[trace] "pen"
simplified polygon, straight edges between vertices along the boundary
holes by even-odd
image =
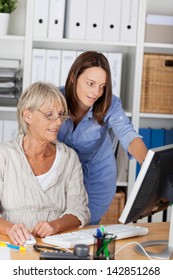
[[[110,256],[109,255],[109,251],[107,250],[105,250],[109,244],[110,244],[113,239],[114,238],[111,238],[109,239],[103,243],[103,246],[99,248],[99,249],[96,253],[96,254],[98,257],[100,253],[104,251],[106,253],[106,257]]]
[[[105,252],[104,253],[106,257],[106,259],[110,259],[109,258],[110,253],[108,249],[108,245],[118,236],[115,235],[113,236],[107,240],[104,240],[104,241],[101,247],[97,250],[96,255],[99,256],[101,252]]]
[[[96,230],[96,237],[99,237],[97,238],[102,237],[102,233],[100,229],[98,227]]]
[[[0,241],[0,246],[3,247],[7,247],[13,249],[19,250],[22,251],[26,251],[26,248],[24,246],[20,246],[7,243],[1,242]]]
[[[100,227],[100,231],[102,232],[102,237],[104,235],[105,231],[104,226],[102,224]]]

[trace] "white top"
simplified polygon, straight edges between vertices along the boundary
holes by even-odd
[[[50,183],[55,177],[56,179],[57,169],[59,165],[61,152],[61,148],[56,146],[56,155],[55,160],[49,171],[41,175],[37,176],[36,177],[38,182],[43,190],[44,191],[46,191],[49,186]]]

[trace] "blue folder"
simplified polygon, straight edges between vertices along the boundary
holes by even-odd
[[[170,130],[165,130],[165,137],[164,144],[166,145],[173,144],[173,129],[168,129]]]
[[[153,148],[163,146],[165,145],[165,129],[161,129],[163,128],[159,129],[151,129],[151,141],[150,148]]]

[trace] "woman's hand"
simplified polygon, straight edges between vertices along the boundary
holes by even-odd
[[[71,214],[67,214],[62,217],[50,222],[42,221],[38,222],[34,228],[32,232],[33,235],[39,237],[43,238],[44,237],[56,234],[56,233],[71,229],[77,228],[80,226],[81,222],[79,221],[77,217]]]
[[[24,243],[28,238],[30,233],[29,231],[24,224],[12,224],[8,231],[7,230],[7,234],[10,238],[14,244],[19,245],[23,245]]]
[[[43,238],[43,237],[55,234],[57,231],[56,227],[55,226],[55,222],[51,222],[41,221],[37,223],[32,232],[33,235],[39,237]],[[56,223],[57,225],[57,222]]]

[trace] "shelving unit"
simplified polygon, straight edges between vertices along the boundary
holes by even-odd
[[[172,127],[173,115],[149,114],[140,113],[140,100],[141,90],[142,72],[143,56],[145,52],[150,53],[164,53],[173,54],[173,44],[162,44],[144,43],[145,28],[145,18],[147,13],[173,15],[173,9],[172,0],[139,0],[138,26],[137,35],[137,41],[134,43],[95,41],[60,39],[54,40],[47,38],[33,38],[32,32],[33,30],[34,0],[19,0],[18,7],[12,16],[10,24],[9,35],[7,36],[0,37],[0,56],[4,58],[14,58],[21,59],[23,70],[23,90],[30,85],[31,70],[32,66],[32,49],[35,48],[56,49],[65,50],[94,50],[106,52],[119,52],[123,53],[122,77],[121,86],[121,97],[124,109],[126,113],[131,119],[135,129],[137,130],[141,127],[146,127],[151,124],[155,127],[163,127],[170,128]],[[128,183],[118,182],[118,186],[124,186],[128,185],[128,193],[130,192],[135,180],[136,168],[136,161],[130,161],[129,166]],[[2,107],[0,104],[0,120],[9,119],[13,120],[16,119],[16,108],[6,107]]]
[[[140,110],[140,106],[141,86],[142,78],[141,73],[142,75],[142,67],[138,66],[136,69],[140,71],[139,78],[139,83],[140,83],[137,94],[134,93],[133,107],[132,120],[137,131],[141,127],[165,128],[169,129],[173,127],[173,114],[163,114],[141,113]],[[146,44],[144,36],[145,32],[145,20],[143,20],[143,27],[141,22],[141,41],[140,48],[138,42],[137,45],[140,49],[140,54],[137,63],[141,63],[141,66],[143,65],[143,57],[144,53],[168,54],[173,55],[173,44],[147,43]],[[173,10],[172,1],[170,0],[160,1],[162,0],[147,0],[143,7],[145,9],[140,13],[143,14],[143,12],[145,17],[147,13],[148,14],[153,14],[168,15],[173,16]],[[129,170],[128,191],[128,195],[133,187],[134,179],[134,173],[136,169],[136,162],[131,160]],[[139,35],[138,38],[139,40]]]

